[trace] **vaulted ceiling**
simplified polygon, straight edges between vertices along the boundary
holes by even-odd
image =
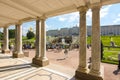
[[[111,4],[120,3],[120,0],[0,0],[0,27],[3,27],[15,24],[19,22],[24,22],[32,20],[34,20],[38,17],[44,16],[48,18],[51,17],[59,15],[68,13],[77,11],[77,8],[81,6],[84,6],[89,4],[90,6],[94,4],[99,3],[103,6],[103,5],[107,5]]]

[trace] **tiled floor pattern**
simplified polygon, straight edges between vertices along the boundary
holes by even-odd
[[[57,73],[55,72],[54,74],[54,71],[51,71],[45,68],[43,69],[38,69],[32,72],[34,73],[30,74],[32,73],[19,77],[20,78],[16,78],[16,80],[68,80],[68,78],[63,75]]]
[[[31,66],[30,62],[24,60],[19,58],[14,58],[14,59],[12,58],[8,55],[6,55],[0,54],[0,64],[1,62],[0,67],[0,80],[70,80],[70,77],[66,75],[56,71],[52,70],[48,68],[42,67],[44,68],[38,67],[40,68]]]

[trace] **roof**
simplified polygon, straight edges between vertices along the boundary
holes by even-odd
[[[21,23],[29,21],[34,20],[38,17],[42,17],[43,16],[47,18],[55,16],[64,14],[73,12],[78,11],[77,8],[81,7],[79,6],[84,6],[89,4],[90,6],[96,4],[96,3],[100,3],[102,5],[106,5],[110,4],[119,3],[120,1],[120,0],[0,0],[0,27],[10,26],[11,25],[15,24],[19,22],[21,22]]]

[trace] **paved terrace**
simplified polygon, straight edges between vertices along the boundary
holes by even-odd
[[[30,56],[29,54],[29,59],[28,57],[20,58],[10,58],[12,57],[11,54],[0,54],[0,80],[75,80],[73,76],[75,75],[75,70],[77,69],[78,61],[78,50],[74,50],[69,52],[68,58],[64,60],[61,59],[64,58],[63,50],[62,52],[56,52],[56,50],[51,50],[47,51],[48,58],[49,58],[51,63],[49,63],[51,64],[45,67],[38,67],[34,65],[31,65],[32,58],[31,60],[31,58],[35,55],[35,51],[33,50],[29,50]],[[105,80],[120,80],[120,72],[117,72],[117,65],[114,65],[102,63],[102,64],[104,67],[104,74]],[[87,50],[87,55],[89,58],[91,50]]]
[[[120,0],[63,0],[39,0],[15,0],[0,0],[0,23],[0,27],[2,27],[4,28],[3,33],[4,33],[3,48],[2,52],[5,53],[9,53],[9,47],[8,49],[9,41],[8,35],[9,37],[8,31],[8,27],[11,25],[15,25],[15,51],[12,56],[15,58],[25,57],[22,51],[22,27],[21,25],[25,22],[31,21],[34,20],[36,21],[36,54],[35,58],[32,59],[32,63],[40,66],[44,66],[49,65],[49,61],[47,57],[46,56],[46,28],[45,24],[46,20],[47,19],[54,16],[65,14],[78,11],[80,13],[79,16],[80,37],[79,42],[80,40],[80,49],[79,64],[79,68],[77,68],[75,75],[77,79],[87,80],[92,78],[94,80],[103,80],[103,74],[104,72],[101,66],[100,65],[100,10],[102,6],[118,3],[120,2]],[[92,68],[90,69],[86,69],[87,65],[86,64],[86,23],[86,14],[89,9],[91,9],[92,13],[92,20],[91,18],[92,24],[92,38],[91,42],[92,48],[92,65],[91,63]],[[26,78],[24,79],[28,79],[30,78]],[[7,63],[6,61],[4,64]],[[25,71],[24,74],[26,73]]]
[[[30,58],[25,58],[27,57],[23,58],[11,58],[11,56],[7,54],[6,55],[4,54],[0,54],[0,64],[1,62],[0,67],[0,80],[74,80],[71,75],[71,78],[70,75],[67,75],[51,69],[48,67],[51,67],[55,65],[50,66],[50,65],[46,67],[38,67],[34,65],[31,65]],[[56,66],[55,67],[59,69],[58,66]],[[62,67],[61,68],[62,70]]]

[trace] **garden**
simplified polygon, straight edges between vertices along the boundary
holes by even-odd
[[[103,57],[102,62],[107,63],[114,64],[118,64],[118,53],[120,53],[120,36],[101,36],[101,40],[103,44],[104,47],[103,48],[104,52],[103,50]],[[23,36],[22,38],[23,42],[23,44],[31,44],[33,48],[34,47],[35,49],[35,34],[33,32],[29,31],[28,30],[27,36]],[[57,41],[56,40],[59,38],[57,37],[46,36],[46,44],[52,43]],[[14,44],[15,40],[13,37],[16,36],[14,34],[14,30],[11,30],[9,34],[13,34],[8,37],[10,38],[9,42],[10,46],[12,44]],[[76,36],[72,37],[71,45],[72,44],[79,44],[79,38],[77,36],[75,37]],[[91,45],[91,36],[88,36],[87,39],[87,44],[90,45]],[[2,40],[2,36],[0,36],[1,39],[0,44],[1,46]],[[114,46],[111,46],[111,42],[114,43]]]
[[[103,57],[102,62],[107,63],[114,64],[118,64],[118,55],[120,52],[120,36],[101,36],[101,40],[103,44],[104,48],[102,49],[104,50],[103,53]],[[91,37],[88,37],[87,40],[88,44],[92,43],[91,42]],[[111,46],[111,41],[114,42],[114,46]]]

